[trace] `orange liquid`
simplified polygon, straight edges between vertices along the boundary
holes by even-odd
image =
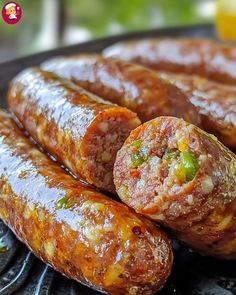
[[[235,14],[231,14],[227,12],[220,12],[219,10],[216,16],[216,27],[218,34],[221,39],[227,40],[236,41],[236,11]]]

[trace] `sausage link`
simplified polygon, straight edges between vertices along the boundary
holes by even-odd
[[[137,215],[130,209],[124,205],[114,201],[74,179],[34,146],[23,134],[18,128],[8,114],[0,110],[0,149],[1,153],[0,162],[0,217],[31,250],[37,256],[57,270],[74,279],[96,290],[110,294],[152,294],[163,286],[170,272],[172,263],[172,253],[170,240],[160,229]]]
[[[76,175],[80,178],[84,178],[87,182],[107,191],[114,191],[114,186],[112,177],[112,173],[115,157],[117,152],[129,134],[131,130],[138,126],[140,122],[136,114],[125,108],[119,107],[103,100],[68,81],[64,80],[53,74],[36,68],[24,70],[11,83],[8,93],[8,101],[10,109],[16,116],[19,121],[34,139]]]
[[[42,64],[42,68],[48,71],[52,71],[60,76],[71,80],[80,86],[109,101],[128,108],[137,113],[142,122],[147,121],[161,115],[169,115],[184,118],[185,120],[197,125],[199,124],[200,120],[196,111],[187,98],[177,87],[160,78],[158,74],[146,68],[119,60],[104,58],[98,55],[79,55],[77,56],[52,58]]]
[[[142,125],[133,131],[117,155],[114,170],[114,180],[118,194],[123,201],[138,212],[162,224],[173,231],[176,237],[200,253],[226,259],[236,259],[236,156],[213,136],[190,124],[181,119],[170,117],[160,117]]]
[[[236,87],[232,85],[226,85],[197,76],[192,76],[181,74],[165,73],[161,72],[160,74],[162,78],[167,79],[183,91],[188,97],[191,102],[197,109],[201,117],[201,127],[208,132],[212,133],[223,143],[232,150],[236,151]]]
[[[155,38],[151,39],[145,39],[130,41],[125,41],[111,46],[104,50],[104,55],[111,57],[111,56],[145,65],[153,69],[179,73],[197,74],[223,83],[235,85],[236,81],[236,48],[228,45],[220,44],[212,40],[204,39],[186,39],[164,38],[162,39]]]

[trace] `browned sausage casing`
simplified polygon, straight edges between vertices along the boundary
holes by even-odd
[[[228,45],[223,45],[211,40],[203,39],[183,39],[167,38],[159,39],[145,39],[121,42],[105,49],[104,54],[106,56],[111,56],[145,65],[153,69],[179,73],[197,74],[221,82],[234,85],[236,82],[236,47],[232,47]]]
[[[53,74],[36,68],[24,70],[11,83],[8,94],[8,101],[10,109],[16,116],[20,122],[33,138],[48,151],[80,178],[84,179],[89,183],[108,191],[114,191],[114,186],[112,177],[112,173],[115,157],[117,152],[129,134],[131,130],[138,126],[140,122],[136,114],[127,109],[118,106],[105,101],[68,81],[64,80]]]
[[[215,135],[223,143],[232,150],[236,151],[236,87],[232,85],[226,85],[197,76],[190,76],[185,74],[165,73],[160,73],[161,77],[169,80],[186,94],[191,102],[197,109],[201,117],[201,125],[203,129]]]
[[[114,170],[114,181],[120,198],[139,213],[143,214],[171,229],[178,238],[200,253],[226,259],[236,259],[236,156],[213,136],[190,124],[181,119],[170,117],[160,117],[144,124],[133,131],[117,155]]]
[[[119,60],[104,58],[98,55],[79,55],[70,57],[58,57],[47,61],[42,64],[42,68],[55,73],[64,78],[70,79],[77,84],[103,98],[110,101],[126,107],[137,113],[140,119],[144,122],[161,115],[169,115],[182,118],[195,124],[199,124],[199,118],[195,109],[191,104],[186,96],[175,86],[160,78],[158,74],[146,68]]]
[[[39,258],[67,276],[95,289],[111,294],[152,294],[163,286],[170,272],[172,261],[171,242],[160,229],[138,216],[129,208],[82,184],[74,179],[34,146],[30,142],[17,127],[8,114],[0,110],[0,149],[1,153],[0,162],[0,217],[16,234]]]

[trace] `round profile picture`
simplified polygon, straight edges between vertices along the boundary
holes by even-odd
[[[5,4],[2,9],[2,16],[4,21],[8,24],[15,24],[19,22],[22,16],[22,10],[19,4],[15,2],[9,2]]]

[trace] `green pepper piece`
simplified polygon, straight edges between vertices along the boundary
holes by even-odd
[[[133,142],[130,144],[130,146],[138,148],[140,148],[142,144],[142,140],[137,140]]]
[[[186,172],[184,167],[182,163],[180,164],[179,164],[175,167],[174,172],[175,177],[182,183],[184,183],[186,180]]]
[[[145,160],[145,159],[142,153],[139,152],[131,155],[131,161],[133,165],[133,166],[137,167],[141,165],[142,165],[142,164]]]
[[[174,151],[166,150],[162,158],[164,161],[169,162],[173,159],[176,159],[179,155],[179,151]]]
[[[61,198],[61,199],[57,201],[56,205],[56,209],[62,209],[66,203],[67,201],[65,197]]]
[[[62,198],[61,199],[57,201],[56,208],[57,209],[67,209],[72,207],[73,205],[74,207],[75,202],[64,197]]]
[[[139,166],[147,160],[148,156],[148,149],[144,147],[142,147],[139,151],[131,155],[131,161],[134,167],[138,167]]]
[[[180,153],[181,162],[181,166],[184,171],[186,176],[186,180],[189,181],[193,180],[199,168],[199,164],[198,160],[194,154],[193,152],[189,151],[184,151]]]

